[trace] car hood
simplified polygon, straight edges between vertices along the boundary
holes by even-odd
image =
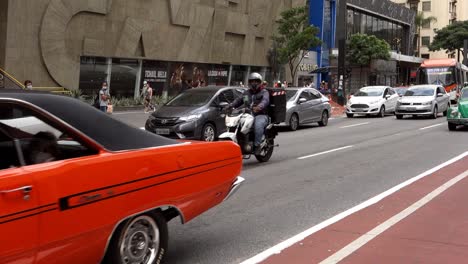
[[[468,100],[463,100],[458,103],[458,110],[460,114],[461,114],[463,118],[468,118]]]
[[[349,100],[350,104],[368,104],[371,102],[379,101],[383,98],[379,96],[363,96],[361,97],[353,97]]]
[[[177,107],[167,106],[163,106],[151,115],[158,117],[181,117],[200,113],[201,111],[201,107]]]
[[[400,100],[401,103],[422,103],[431,101],[435,98],[431,96],[402,96]]]

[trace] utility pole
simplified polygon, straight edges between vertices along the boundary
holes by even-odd
[[[467,66],[468,66],[468,39],[465,39],[464,42],[464,48],[463,52],[464,56],[463,63],[464,64]]]
[[[345,105],[347,100],[346,93],[346,81],[345,77],[346,71],[346,49],[347,27],[347,0],[337,0],[338,10],[336,18],[336,43],[338,43],[338,103],[344,105]],[[339,96],[341,91],[341,97]]]

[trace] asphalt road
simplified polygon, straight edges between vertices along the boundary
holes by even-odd
[[[294,132],[282,131],[276,140],[280,147],[276,149],[270,162],[263,164],[257,163],[255,159],[245,161],[243,173],[246,182],[231,199],[205,213],[186,225],[181,225],[179,221],[174,221],[169,224],[170,242],[166,263],[239,263],[307,229],[396,185],[444,162],[468,150],[468,129],[449,133],[445,117],[440,116],[437,120],[422,118],[407,118],[397,121],[393,115],[382,118],[339,118],[331,120],[328,127],[311,126]],[[125,113],[113,115],[119,119],[138,127],[142,127],[147,115],[140,113]]]

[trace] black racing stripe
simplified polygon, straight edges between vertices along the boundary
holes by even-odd
[[[64,200],[68,200],[69,198],[77,196],[86,194],[92,192],[96,192],[107,189],[112,188],[113,188],[138,182],[163,176],[170,174],[184,171],[196,168],[213,164],[231,160],[240,158],[238,157],[232,157],[225,159],[216,161],[198,165],[191,167],[172,171],[150,176],[143,178],[122,183],[104,187],[87,191],[67,196],[60,199],[59,200],[60,208],[62,209],[67,207],[69,205],[65,204],[64,205]],[[233,164],[234,163],[230,163],[229,165]]]
[[[3,224],[11,222],[20,220],[26,218],[30,217],[44,213],[56,210],[59,208],[55,207],[50,209],[49,209],[38,212],[31,214],[19,217],[4,221],[0,222],[0,224]]]
[[[75,195],[73,196],[68,197],[60,199],[60,205],[66,205],[66,207],[61,207],[60,210],[64,211],[80,207],[99,202],[117,197],[125,195],[131,193],[154,187],[160,185],[171,182],[175,181],[194,176],[195,175],[210,171],[212,171],[221,168],[227,167],[237,163],[239,162],[233,162],[228,164],[214,168],[205,170],[190,174],[166,181],[142,187],[132,190],[131,190],[108,197],[100,199],[90,202],[74,206],[68,206],[68,199],[71,197],[75,197]],[[96,192],[94,191],[89,191],[92,192]]]
[[[37,207],[22,211],[2,216],[0,216],[0,221],[3,218],[11,217],[12,216],[25,213],[40,209],[51,206],[53,206],[56,204],[47,204],[49,205],[45,205]]]

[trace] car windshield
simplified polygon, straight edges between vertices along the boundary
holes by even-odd
[[[410,88],[409,91],[408,89],[404,95],[405,96],[433,96],[434,94],[435,89],[430,87],[420,87],[416,88]]]
[[[189,91],[180,94],[166,104],[166,106],[172,106],[176,107],[185,106],[202,106],[208,103],[213,96],[214,96],[216,92],[214,91]]]
[[[468,99],[468,89],[464,89],[462,92],[461,96],[459,97],[463,99]]]
[[[297,93],[297,90],[287,90],[286,93],[286,100],[289,101],[293,99]]]
[[[398,94],[399,95],[404,95],[407,90],[406,88],[394,88],[394,89]]]
[[[359,97],[363,97],[370,96],[374,97],[375,96],[382,96],[383,92],[384,92],[384,88],[361,88],[359,91],[354,94],[354,96]]]

